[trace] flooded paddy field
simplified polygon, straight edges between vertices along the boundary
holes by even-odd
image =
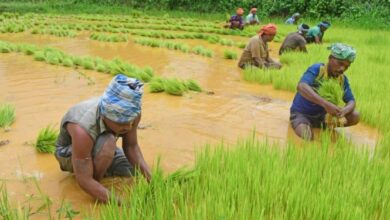
[[[194,166],[196,153],[202,151],[206,145],[217,145],[223,142],[232,149],[238,138],[245,138],[254,134],[259,139],[283,146],[292,143],[299,147],[306,144],[297,138],[289,123],[290,106],[294,95],[293,91],[277,90],[270,84],[263,85],[245,81],[243,77],[243,71],[237,67],[237,60],[224,59],[224,50],[229,49],[240,55],[242,50],[236,43],[247,42],[250,34],[256,34],[253,28],[244,33],[228,32],[215,26],[215,23],[204,21],[210,27],[199,29],[195,22],[188,21],[186,28],[178,30],[177,26],[150,25],[150,30],[162,28],[165,33],[179,34],[203,32],[218,39],[230,39],[234,45],[224,45],[203,37],[199,39],[170,39],[158,38],[159,41],[181,43],[189,46],[189,52],[145,46],[135,43],[138,36],[127,33],[136,30],[136,24],[118,20],[109,25],[110,21],[92,21],[75,17],[57,16],[52,18],[39,15],[30,15],[4,20],[0,40],[14,47],[18,45],[33,45],[39,48],[53,48],[73,56],[83,57],[87,56],[110,60],[118,58],[127,63],[143,68],[147,66],[152,68],[155,76],[186,80],[195,79],[202,88],[202,92],[189,91],[180,96],[174,96],[164,93],[149,93],[149,83],[146,83],[142,106],[142,118],[138,130],[138,139],[146,161],[152,166],[157,164],[157,158],[161,157],[160,166],[164,172],[170,173],[184,166]],[[38,154],[33,145],[40,130],[49,125],[59,128],[60,119],[70,107],[77,103],[92,97],[101,96],[113,75],[93,68],[88,70],[79,66],[53,65],[35,60],[33,56],[26,53],[12,51],[0,54],[0,103],[11,103],[15,108],[16,117],[13,124],[6,128],[0,130],[0,141],[5,144],[0,146],[0,177],[6,183],[9,196],[12,201],[24,201],[26,195],[38,193],[32,179],[36,179],[40,187],[54,202],[58,207],[62,199],[69,201],[79,210],[89,210],[96,202],[78,186],[73,175],[60,170],[58,163],[52,154]],[[354,127],[337,129],[335,136],[345,136],[351,146],[358,148],[367,148],[373,151],[384,135],[380,126],[376,126],[369,118]],[[106,42],[89,39],[91,34],[106,26],[105,34],[112,35],[121,30],[126,37],[125,42]],[[75,36],[52,36],[58,32],[32,33],[34,29],[41,30],[50,29],[76,32]],[[204,56],[190,52],[196,45],[212,50],[213,56]],[[296,83],[302,73],[306,70],[307,65],[293,68],[291,75]],[[280,42],[274,42],[269,45],[272,58],[283,60],[277,56]],[[108,186],[123,181],[118,179],[106,179],[102,182]],[[17,33],[6,33],[19,25],[24,29]],[[355,86],[357,100],[361,94],[359,86]],[[316,142],[321,143],[319,131],[316,131]],[[282,27],[282,34],[290,31],[289,27]],[[352,77],[352,83],[365,81]],[[323,56],[321,61],[326,61],[327,56]],[[364,84],[361,90],[366,92]],[[363,113],[368,112],[363,106]]]

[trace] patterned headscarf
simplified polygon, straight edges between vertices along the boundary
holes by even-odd
[[[307,33],[309,31],[310,27],[306,24],[301,24],[297,27],[299,32],[302,33]]]
[[[272,35],[276,35],[277,31],[277,26],[274,24],[270,23],[266,25],[265,25],[259,30],[258,34],[261,36],[263,34]]]
[[[141,101],[143,93],[143,83],[137,79],[131,78],[121,74],[117,74],[112,80],[109,85],[106,89],[100,101],[99,106],[101,114],[111,120],[118,123],[126,123],[132,121],[140,114],[141,110]]]
[[[356,55],[356,50],[352,47],[345,44],[340,43],[336,43],[327,48],[331,50],[331,55],[338,59],[343,60],[347,60],[352,63],[353,62],[354,62]]]
[[[319,23],[318,26],[322,26],[323,27],[328,28],[332,25],[330,23],[326,21],[323,21]]]

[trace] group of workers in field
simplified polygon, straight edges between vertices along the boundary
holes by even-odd
[[[132,176],[137,168],[147,180],[151,181],[151,171],[144,158],[137,140],[137,130],[141,117],[141,103],[143,92],[143,82],[118,73],[112,80],[101,97],[90,99],[71,107],[63,117],[60,126],[60,133],[56,143],[56,149],[55,156],[59,163],[61,170],[74,173],[77,182],[83,190],[98,200],[104,202],[109,201],[111,193],[99,182],[103,177],[112,176]],[[309,67],[304,73],[298,84],[297,91],[290,110],[290,122],[296,134],[301,137],[309,140],[313,139],[312,127],[326,128],[325,118],[326,114],[346,119],[344,126],[356,125],[359,121],[359,114],[355,109],[355,101],[345,72],[354,61],[356,54],[355,49],[345,44],[337,43],[330,47],[331,52],[326,63],[316,63]],[[243,52],[238,64],[239,68],[281,68],[282,64],[270,57],[268,43],[272,41],[277,33],[277,26],[273,24],[267,24],[260,28],[259,32],[250,39]],[[330,26],[329,22],[324,21],[312,28],[305,24],[299,24],[297,32],[289,34],[281,45],[279,55],[291,50],[307,52],[306,43],[314,42],[321,43],[325,32]],[[321,81],[335,78],[343,89],[345,106],[341,107],[331,103],[316,93]],[[252,8],[244,21],[242,17],[244,10],[237,9],[237,14],[230,19],[231,27],[242,29],[246,25],[259,24],[260,22],[256,14],[256,8]],[[296,13],[285,22],[289,24],[297,24],[300,15]],[[120,136],[122,140],[122,149],[117,148],[116,142]]]

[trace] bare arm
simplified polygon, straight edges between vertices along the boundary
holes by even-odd
[[[102,202],[107,202],[109,199],[109,191],[103,186],[93,178],[93,159],[92,157],[93,141],[84,129],[77,124],[71,123],[67,123],[67,129],[72,139],[72,160],[73,168],[76,180],[82,189],[89,194],[98,200]]]
[[[338,115],[341,113],[341,109],[337,106],[327,101],[317,94],[307,83],[302,83],[302,82],[298,84],[298,88],[297,89],[302,96],[308,100],[323,107],[326,111],[328,113],[332,115]]]
[[[149,167],[145,161],[137,140],[137,130],[139,122],[141,118],[140,114],[134,121],[132,129],[127,134],[123,135],[123,150],[126,156],[129,161],[135,168],[139,168],[141,172],[147,180],[148,181],[152,180],[151,179],[151,172]]]
[[[353,109],[354,111],[356,105],[355,101],[352,100],[348,102],[341,110],[341,111],[338,116],[340,117],[344,117],[344,116],[349,114],[349,113],[353,112]]]

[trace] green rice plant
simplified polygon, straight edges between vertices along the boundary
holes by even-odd
[[[67,57],[63,59],[65,60],[62,61],[62,65],[68,67],[73,67],[74,65],[74,64],[71,57]]]
[[[317,90],[317,92],[321,97],[337,106],[341,106],[343,103],[343,90],[340,84],[337,80],[333,79],[329,79],[327,80],[323,80],[319,81],[320,86],[319,87]]]
[[[233,46],[234,45],[234,41],[230,39],[221,39],[219,42],[219,44],[226,46]]]
[[[38,51],[34,53],[34,60],[39,61],[45,61],[45,55],[44,51]]]
[[[213,51],[205,48],[202,46],[196,46],[192,48],[191,52],[195,54],[204,56],[211,57],[213,56]]]
[[[83,60],[81,57],[75,56],[71,56],[72,62],[73,60],[74,65],[78,66],[82,66]]]
[[[1,53],[7,53],[12,52],[12,48],[10,44],[6,42],[0,41],[0,49]]]
[[[238,48],[244,49],[246,47],[246,43],[242,42],[238,42],[237,45]]]
[[[164,91],[169,94],[172,95],[178,96],[182,96],[185,90],[186,90],[186,86],[184,85],[182,81],[179,80],[174,78],[175,79],[168,79],[164,80]]]
[[[147,74],[152,78],[154,77],[154,71],[152,67],[147,66],[145,67],[144,67],[143,71]]]
[[[186,86],[189,90],[198,92],[202,92],[202,89],[198,83],[194,80],[190,79],[191,80],[187,80],[185,83]]]
[[[231,59],[236,60],[237,58],[237,53],[233,51],[229,50],[225,50],[224,53],[224,58],[227,59]]]
[[[6,104],[0,104],[0,126],[1,128],[8,127],[14,122],[15,118],[15,107],[10,104]]]
[[[158,78],[153,78],[148,85],[149,85],[149,90],[151,93],[155,93],[164,92],[165,88],[164,87],[164,79],[160,78],[156,77]]]
[[[50,126],[45,127],[47,128],[41,129],[35,142],[34,146],[39,153],[54,153],[55,151],[55,143],[59,133],[57,132],[59,131]]]
[[[87,70],[91,70],[95,69],[95,64],[92,58],[88,57],[84,57],[82,60],[81,66],[85,69]]]

